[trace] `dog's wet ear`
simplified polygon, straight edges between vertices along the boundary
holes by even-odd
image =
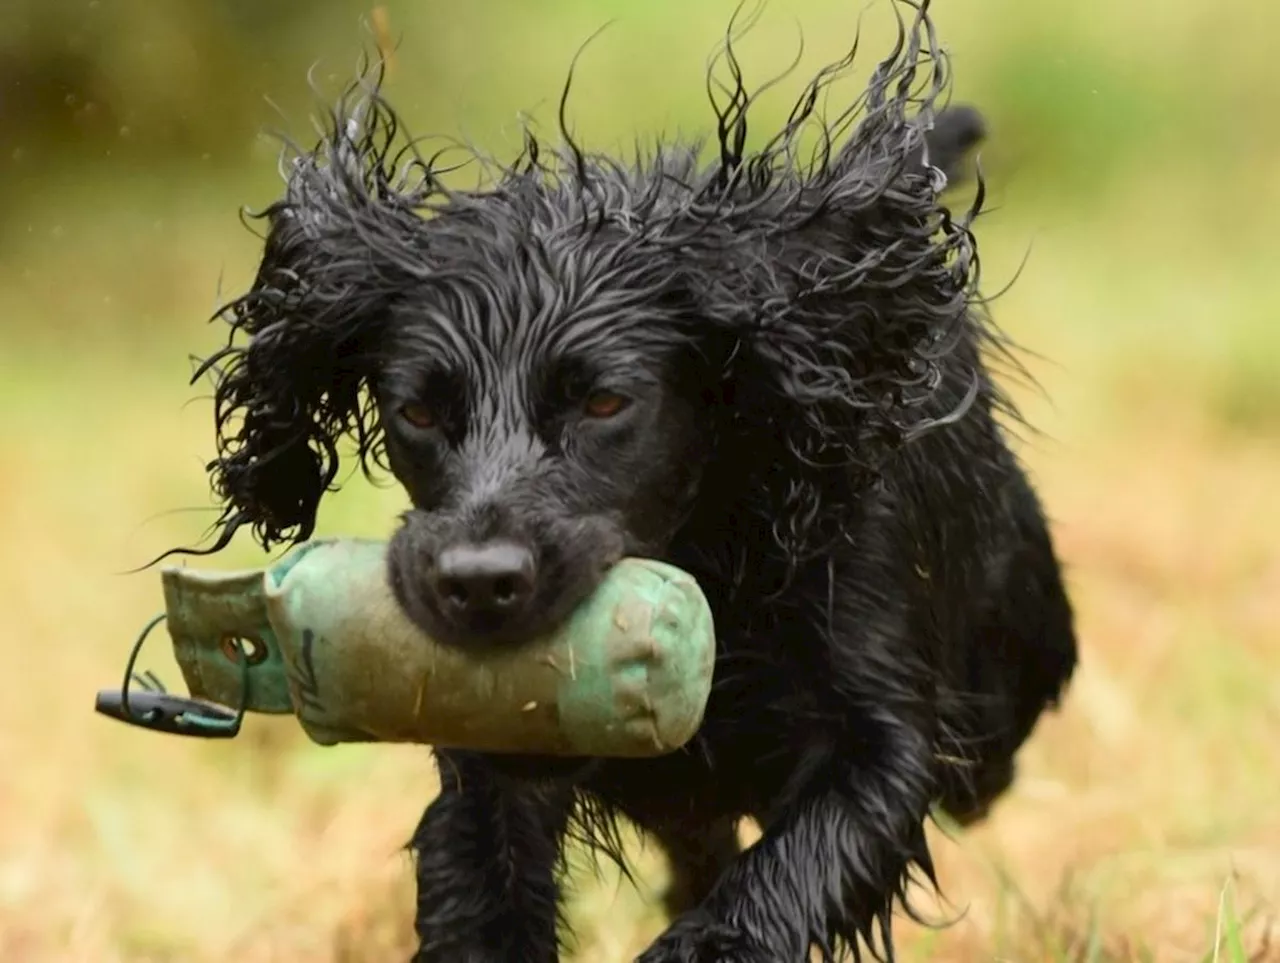
[[[820,71],[804,90],[784,127],[753,154],[745,152],[745,117],[750,100],[739,80],[726,107],[717,106],[721,162],[697,209],[710,236],[725,236],[719,262],[697,286],[707,302],[701,314],[740,338],[732,369],[736,420],[727,442],[737,446],[734,475],[722,484],[739,486],[771,528],[777,549],[792,567],[817,559],[848,534],[868,488],[881,482],[884,465],[913,440],[962,419],[975,404],[993,404],[992,389],[979,364],[979,348],[990,340],[978,291],[978,256],[970,224],[982,206],[981,190],[966,213],[954,215],[939,197],[987,131],[981,114],[969,107],[942,107],[950,77],[925,4],[918,5],[890,55],[879,63],[862,95],[841,115],[818,118],[828,85],[852,64],[852,55]],[[823,124],[812,162],[796,148],[800,131],[817,119]]]
[[[376,96],[366,96],[349,111],[335,111],[321,145],[292,159],[287,169],[285,196],[260,215],[268,224],[262,258],[252,287],[219,314],[232,328],[230,345],[204,363],[198,375],[213,372],[217,456],[208,466],[214,492],[224,503],[219,546],[238,529],[248,525],[262,546],[311,537],[320,499],[333,486],[339,466],[339,440],[354,434],[362,460],[370,453],[376,431],[366,388],[392,304],[424,269],[417,209],[424,191],[423,180],[394,167],[391,145],[397,131],[395,116]]]

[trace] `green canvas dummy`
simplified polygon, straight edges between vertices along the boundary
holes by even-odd
[[[401,612],[387,583],[385,542],[335,538],[305,543],[265,570],[221,573],[174,567],[163,571],[167,626],[184,679],[194,698],[251,712],[294,713],[310,738],[324,746],[345,742],[408,742],[499,752],[636,757],[666,754],[685,744],[700,725],[711,685],[715,639],[709,607],[695,581],[683,571],[655,561],[627,558],[614,567],[600,586],[554,634],[515,648],[470,652],[435,644]]]

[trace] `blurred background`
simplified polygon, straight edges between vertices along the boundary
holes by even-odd
[[[276,129],[310,143],[317,88],[328,97],[352,77],[360,50],[394,46],[387,92],[415,133],[462,134],[504,157],[518,148],[521,111],[549,130],[569,59],[598,26],[617,20],[584,54],[569,110],[577,133],[593,148],[629,147],[635,134],[705,130],[704,65],[736,1],[395,0],[377,8],[350,0],[4,0],[0,8],[0,675],[0,959],[7,961],[377,961],[408,958],[413,886],[402,847],[435,787],[428,750],[410,747],[314,747],[291,720],[252,720],[234,743],[197,744],[126,728],[91,714],[94,690],[115,685],[137,628],[162,605],[157,572],[122,575],[170,546],[199,539],[213,518],[202,465],[213,449],[206,385],[189,386],[190,354],[207,355],[224,337],[206,318],[252,279],[259,243],[237,216],[278,196]],[[935,843],[949,928],[899,928],[907,960],[1201,960],[1240,941],[1239,959],[1280,960],[1280,545],[1280,239],[1280,125],[1276,121],[1280,8],[1255,0],[946,1],[935,14],[953,59],[957,99],[979,105],[991,122],[983,158],[992,209],[977,225],[988,291],[1017,280],[995,305],[996,319],[1023,344],[1040,389],[1017,392],[1038,433],[1021,447],[1051,513],[1079,611],[1084,663],[1062,712],[1045,720],[1022,755],[1022,778],[985,827]],[[800,68],[759,108],[756,132],[781,119],[810,70],[844,52],[864,6],[844,0],[789,0],[772,4],[740,50],[749,81],[769,78],[806,42]],[[667,872],[657,855],[640,851],[642,890],[586,873],[574,887],[578,961],[627,961],[663,924],[652,902]],[[397,492],[356,478],[323,509],[322,532],[385,535],[401,505]],[[866,14],[861,72],[841,88],[851,96],[892,37],[890,8],[880,0]],[[172,684],[181,682],[160,632],[144,660]],[[264,561],[245,540],[205,565],[223,567]]]

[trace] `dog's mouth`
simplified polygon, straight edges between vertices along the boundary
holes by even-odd
[[[442,610],[440,603],[432,598],[432,593],[415,586],[412,575],[406,575],[404,567],[392,561],[389,567],[392,590],[404,614],[436,644],[477,651],[515,648],[551,634],[565,622],[576,607],[586,599],[607,573],[607,567],[601,571],[600,577],[583,590],[560,594],[544,603],[535,599],[526,610],[509,615],[499,614],[481,614],[472,616],[463,621]]]
[[[624,540],[613,525],[603,518],[578,519],[555,527],[558,538],[519,543],[509,539],[483,543],[449,542],[442,549],[423,520],[409,517],[392,538],[388,559],[388,575],[393,594],[405,615],[435,643],[473,651],[517,647],[555,632],[596,589],[623,555]],[[457,562],[456,545],[462,545],[462,562]]]

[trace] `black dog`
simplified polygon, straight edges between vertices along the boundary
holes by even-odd
[[[549,158],[531,136],[521,159],[472,192],[449,189],[415,149],[395,151],[397,120],[374,88],[336,112],[326,140],[291,166],[286,197],[269,209],[264,257],[254,286],[225,315],[249,340],[209,360],[215,370],[219,456],[209,467],[225,508],[219,545],[247,525],[263,546],[310,536],[320,498],[337,478],[340,438],[353,437],[366,468],[382,456],[413,502],[392,542],[390,576],[403,609],[434,636],[456,646],[516,645],[568,613],[622,555],[662,557],[696,575],[712,600],[720,640],[714,691],[702,729],[686,749],[655,761],[559,760],[439,751],[442,790],[416,829],[419,961],[555,961],[564,841],[581,836],[619,858],[615,820],[624,816],[661,843],[673,863],[669,927],[640,958],[647,963],[795,963],[861,944],[888,953],[890,912],[914,871],[933,879],[923,824],[936,803],[961,822],[979,818],[1013,778],[1015,752],[1070,678],[1076,659],[1073,619],[1041,508],[995,417],[1013,410],[994,384],[982,352],[1002,347],[977,292],[977,257],[968,217],[955,219],[940,199],[947,173],[983,132],[971,110],[935,111],[950,83],[926,9],[916,10],[854,109],[820,125],[812,156],[797,147],[826,87],[851,61],[831,66],[810,83],[784,129],[756,151],[745,150],[748,97],[730,47],[715,161],[700,163],[695,149],[659,150],[628,165],[569,146]],[[740,853],[734,825],[748,814],[762,825],[763,839]]]

